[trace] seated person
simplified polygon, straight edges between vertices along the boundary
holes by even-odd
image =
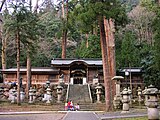
[[[80,107],[78,103],[75,105],[75,109],[76,111],[81,109],[80,108]]]
[[[68,106],[68,110],[70,110],[71,106],[71,102],[69,100],[67,106]]]

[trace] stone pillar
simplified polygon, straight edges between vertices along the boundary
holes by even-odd
[[[61,103],[62,91],[63,87],[59,85],[57,87],[57,103]]]
[[[101,99],[102,89],[102,85],[101,87],[98,83],[96,87],[95,86],[97,98],[97,103],[101,103]]]
[[[84,77],[83,80],[83,85],[87,84],[86,79],[86,77]]]
[[[139,105],[141,108],[142,96],[141,98],[142,94],[142,89],[139,87],[138,86],[137,92]]]
[[[152,85],[150,85],[144,94],[144,95],[148,95],[149,97],[149,99],[147,101],[146,105],[147,105],[148,119],[149,120],[159,120],[159,116],[158,105],[158,99],[157,99],[159,92],[157,88],[156,88]]]
[[[12,90],[12,94],[11,103],[16,103],[16,98],[17,92],[15,86]]]
[[[121,107],[121,99],[120,86],[121,80],[122,80],[125,78],[121,76],[115,76],[111,79],[117,81],[115,82],[116,86],[116,95],[114,97],[113,104],[115,109],[120,109]]]
[[[70,79],[70,84],[73,85],[73,78]]]
[[[122,112],[120,113],[129,113],[129,97],[130,93],[129,93],[127,88],[126,88],[122,91],[121,96],[122,94],[122,104],[123,102]]]

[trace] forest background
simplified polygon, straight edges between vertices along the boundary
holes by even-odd
[[[54,0],[45,0],[40,3],[36,0],[36,5],[33,7],[31,0],[21,0],[17,1],[11,0],[0,0],[3,5],[3,10],[1,5],[1,39],[0,44],[2,49],[1,53],[2,59],[0,60],[2,69],[6,68],[17,67],[17,38],[20,38],[19,45],[20,60],[18,60],[21,67],[26,67],[28,58],[30,59],[32,67],[46,67],[50,66],[51,59],[56,58],[102,58],[100,42],[100,35],[99,31],[98,18],[96,17],[94,12],[98,12],[105,8],[100,9],[100,4],[97,4],[97,0],[57,0],[56,5]],[[106,15],[114,17],[115,21],[115,33],[114,31],[115,39],[116,63],[116,68],[117,70],[124,67],[138,67],[142,68],[145,82],[148,85],[152,83],[158,88],[160,85],[160,46],[159,48],[160,40],[160,1],[156,0],[120,0],[115,4],[119,7]],[[114,4],[115,0],[111,0],[108,2],[104,0],[100,0],[102,1],[110,6],[116,7]],[[66,47],[64,47],[63,41],[66,37]],[[65,50],[66,55],[63,55],[63,50]]]

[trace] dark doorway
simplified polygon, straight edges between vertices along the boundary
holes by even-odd
[[[83,84],[83,78],[79,77],[75,77],[77,78],[74,78],[73,84]]]

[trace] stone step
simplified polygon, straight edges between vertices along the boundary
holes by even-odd
[[[80,105],[81,110],[91,110],[104,111],[105,109],[105,104],[101,103],[103,104],[98,104],[94,103],[92,104],[88,104],[84,103],[86,104],[80,104]]]
[[[70,85],[69,90],[69,92],[68,99],[73,101],[74,102],[83,103],[84,102],[88,103],[91,102],[89,94],[88,85],[80,85],[76,84],[74,85]]]
[[[83,111],[105,111],[105,104],[103,103],[97,103],[99,104],[95,103],[87,103],[89,104],[85,103],[80,103],[79,106],[80,106],[80,110]]]

